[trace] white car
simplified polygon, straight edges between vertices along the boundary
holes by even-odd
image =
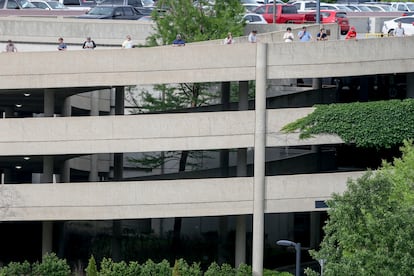
[[[397,11],[406,11],[410,12],[414,11],[414,3],[408,2],[393,2],[391,5],[391,7],[395,9]]]
[[[244,15],[242,20],[248,24],[268,24],[266,20],[264,19],[262,15],[253,13],[248,13]]]
[[[61,3],[57,1],[39,0],[32,0],[31,3],[35,5],[38,8],[48,10],[60,10],[69,9]]]
[[[401,25],[404,29],[405,35],[410,36],[414,34],[414,16],[405,16],[401,17],[395,18],[394,19],[386,21],[383,24],[382,33],[388,35],[392,36],[394,31],[398,24],[398,22],[401,22]]]

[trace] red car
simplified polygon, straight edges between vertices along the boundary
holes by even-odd
[[[341,34],[344,35],[348,32],[350,27],[346,12],[341,11],[327,10],[322,10],[321,9],[320,14],[322,18],[322,22],[323,24],[330,23],[336,23],[339,25]]]

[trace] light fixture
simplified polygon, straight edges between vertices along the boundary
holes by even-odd
[[[28,97],[32,94],[28,93],[25,93],[23,95],[26,97]]]
[[[22,104],[16,104],[14,105],[18,108],[21,108],[22,106]]]
[[[23,167],[19,165],[16,165],[15,168],[17,169],[21,169]]]
[[[30,160],[30,157],[26,156],[22,159],[26,160]]]

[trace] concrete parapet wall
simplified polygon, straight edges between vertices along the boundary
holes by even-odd
[[[0,28],[1,40],[11,39],[17,42],[48,43],[57,43],[58,37],[63,37],[68,44],[82,44],[87,36],[91,36],[97,44],[104,45],[109,45],[120,46],[127,35],[131,35],[135,43],[140,44],[145,44],[145,40],[153,32],[153,24],[129,20],[96,20],[59,17],[0,17]]]
[[[214,216],[248,214],[253,214],[253,178],[245,177],[241,178],[198,179],[154,181],[108,182],[66,183],[33,185],[35,184],[0,185],[1,206],[0,211],[1,221],[71,220],[86,220],[173,217]],[[356,178],[361,176],[363,172],[339,173],[266,177],[265,202],[265,213],[319,211],[315,207],[315,200],[325,200],[331,197],[332,193],[342,193],[345,189],[348,178]]]

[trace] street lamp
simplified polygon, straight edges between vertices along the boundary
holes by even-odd
[[[296,243],[288,240],[279,240],[278,242],[277,240],[277,245],[289,247],[294,247],[296,252],[296,271],[295,276],[300,276],[300,268],[301,250],[301,245],[300,243]]]

